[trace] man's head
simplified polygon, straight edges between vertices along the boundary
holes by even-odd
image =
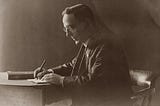
[[[78,41],[84,42],[88,39],[89,35],[88,36],[89,30],[89,28],[92,26],[94,26],[95,22],[94,16],[91,10],[88,6],[82,4],[78,4],[70,7],[67,7],[62,13],[63,19],[64,31],[66,32],[66,36],[68,36],[72,38],[75,42],[80,42]]]

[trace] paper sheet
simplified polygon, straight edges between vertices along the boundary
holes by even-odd
[[[28,81],[33,82],[39,84],[43,84],[48,83],[48,82],[40,80],[41,79],[27,79]]]

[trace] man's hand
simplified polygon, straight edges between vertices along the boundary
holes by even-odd
[[[63,84],[64,76],[59,75],[54,73],[50,73],[45,75],[41,78],[42,82],[43,80],[50,83],[58,85],[62,85],[63,87]]]
[[[41,69],[39,66],[38,68],[34,70],[34,78],[36,78],[40,79],[46,74],[50,73],[54,73],[52,69],[49,69],[47,70],[43,68]]]

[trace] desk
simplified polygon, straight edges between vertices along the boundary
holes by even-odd
[[[32,82],[30,82],[26,80],[0,80],[0,106],[66,106],[69,104],[63,99],[62,98],[62,94],[59,90],[58,92],[58,88],[55,87],[57,86],[52,86],[48,84],[36,84]]]

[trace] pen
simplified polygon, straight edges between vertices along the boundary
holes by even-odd
[[[43,61],[40,67],[40,72],[44,66],[46,62],[46,60],[43,60]]]
[[[39,69],[39,70],[34,72],[34,78],[37,78],[38,80],[37,74],[42,71],[42,69],[44,66],[46,62],[46,60],[43,60],[43,61]]]

